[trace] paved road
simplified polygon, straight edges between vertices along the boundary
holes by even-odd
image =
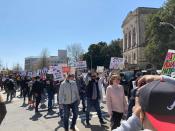
[[[6,104],[7,108],[7,114],[3,122],[0,127],[0,131],[64,131],[64,130],[60,121],[60,119],[58,116],[58,108],[56,107],[54,108],[54,112],[49,114],[48,115],[47,108],[41,108],[39,109],[40,113],[40,115],[36,115],[34,114],[34,110],[29,108],[27,105],[23,105],[23,99],[21,98],[14,98],[12,102],[13,103],[8,103]],[[78,127],[80,131],[108,131],[109,129],[109,119],[106,117],[107,115],[106,111],[107,113],[106,104],[104,103],[101,104],[102,107],[103,115],[108,123],[104,126],[100,126],[98,118],[95,112],[92,112],[92,118],[90,122],[91,124],[91,126],[87,127],[85,123],[85,114],[82,112],[79,113],[79,117],[77,121],[77,127]],[[3,96],[5,100],[6,97],[6,94],[3,93],[5,92],[0,92]],[[17,95],[19,95],[18,92]]]

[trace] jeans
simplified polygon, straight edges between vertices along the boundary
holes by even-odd
[[[48,109],[52,109],[53,101],[54,93],[52,92],[48,92]]]
[[[85,104],[86,98],[87,97],[83,94],[80,94],[80,98],[82,101],[83,110],[85,111],[86,107],[86,102]]]
[[[94,107],[98,115],[100,121],[103,121],[102,115],[100,107],[100,103],[99,100],[94,100],[88,99],[87,102],[87,106],[86,117],[86,121],[89,122],[89,116],[91,108]]]
[[[78,115],[78,101],[75,102],[71,104],[65,104],[63,105],[64,111],[64,127],[67,131],[69,128],[69,123],[70,109],[72,109],[73,116],[72,121],[71,128],[75,128],[76,122]]]
[[[135,97],[137,89],[136,91],[136,89],[132,89],[131,92],[131,96],[129,101],[128,110],[127,119],[132,116],[132,110],[135,105]]]

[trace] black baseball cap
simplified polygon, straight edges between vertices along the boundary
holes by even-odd
[[[174,131],[175,129],[175,85],[171,83],[158,81],[154,81],[152,82],[147,84],[140,89],[139,94],[140,104],[147,117],[155,129],[159,131],[163,131],[167,130],[170,131]]]

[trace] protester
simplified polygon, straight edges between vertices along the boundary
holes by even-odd
[[[111,130],[115,129],[120,126],[120,123],[124,113],[127,112],[127,103],[124,92],[124,88],[119,84],[120,82],[120,76],[118,75],[112,75],[110,79],[110,84],[107,88],[106,98],[107,100],[107,106],[109,115],[111,119]]]
[[[53,103],[54,96],[55,90],[53,85],[53,81],[51,79],[47,79],[46,82],[46,88],[48,95],[48,110],[49,112],[52,111]]]
[[[0,96],[0,126],[7,112],[6,107],[1,95]]]
[[[135,75],[134,79],[132,79],[129,83],[130,85],[129,89],[130,87],[129,92],[128,99],[129,103],[128,108],[127,119],[132,116],[132,112],[134,112],[132,110],[135,104],[135,99],[137,90],[136,81],[140,79],[139,78],[143,75],[142,74],[141,72],[137,72]]]
[[[43,91],[43,85],[40,80],[40,77],[38,76],[37,75],[36,80],[33,85],[32,92],[32,94],[34,94],[36,102],[35,107],[35,113],[36,113],[40,112],[38,111],[38,107],[40,103],[41,99],[41,95]]]
[[[83,79],[83,76],[79,75],[76,79],[77,86],[79,91],[80,99],[82,102],[83,110],[81,111],[85,112],[86,110],[86,106],[85,102],[86,98],[86,85]]]
[[[78,90],[77,85],[75,81],[73,81],[74,77],[74,75],[70,74],[69,74],[66,79],[66,80],[63,81],[60,86],[59,93],[59,104],[63,105],[64,111],[64,127],[65,131],[68,131],[69,129],[69,121],[70,109],[71,109],[73,114],[72,123],[70,129],[73,129],[71,130],[75,131],[77,130],[75,126],[76,125],[76,121],[78,116],[78,106],[80,102],[80,99]]]
[[[62,81],[55,81],[54,85],[56,90],[57,96],[57,100],[59,108],[59,115],[61,119],[61,122],[63,122],[64,115],[63,114],[63,105],[59,103],[59,95],[60,83],[61,85]]]
[[[5,84],[6,82],[7,92],[7,100],[6,98],[7,102],[9,99],[9,95],[10,97],[10,102],[11,102],[13,98],[14,88],[14,84],[12,79],[11,78],[7,78]]]
[[[106,94],[107,88],[109,84],[109,80],[107,75],[106,73],[103,81],[103,86],[105,90],[105,94]]]
[[[33,83],[32,78],[31,78],[28,83],[29,93],[29,105],[31,108],[34,101],[34,98],[32,93]]]
[[[92,73],[91,75],[91,79],[88,84],[87,89],[87,104],[86,119],[86,124],[89,125],[90,125],[89,120],[89,116],[91,108],[92,107],[94,107],[96,109],[99,119],[99,120],[101,124],[105,124],[107,123],[103,121],[105,120],[103,120],[101,111],[100,106],[100,95],[101,97],[100,92],[97,78],[97,74],[96,73]]]
[[[29,95],[30,89],[29,91],[28,83],[29,81],[27,75],[21,82],[21,84],[23,92],[22,95],[23,93],[23,97],[24,99],[23,104],[25,104],[26,98],[27,96],[28,98],[28,102],[29,100]]]
[[[120,127],[112,131],[137,131],[141,130],[142,126],[142,122],[145,130],[159,131],[163,131],[167,130],[170,131],[174,131],[175,127],[175,119],[174,121],[175,114],[175,110],[174,112],[175,106],[175,98],[174,93],[175,95],[175,89],[174,85],[175,83],[175,79],[165,76],[157,76],[149,75],[142,77],[138,82],[139,85],[147,83],[150,83],[143,86],[138,90],[138,91],[135,103],[136,103],[134,109],[133,115],[126,121],[122,123]],[[166,82],[161,82],[161,81],[165,81]]]
[[[3,88],[3,83],[2,79],[3,79],[1,75],[0,77],[0,83],[1,91],[3,91],[4,87]]]

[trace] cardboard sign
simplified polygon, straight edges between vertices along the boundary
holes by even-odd
[[[53,76],[55,81],[60,80],[64,80],[63,72],[62,67],[59,67],[59,69],[58,67],[56,71],[54,71]]]
[[[122,70],[124,67],[124,58],[112,57],[111,60],[110,65],[110,69],[118,69]]]
[[[175,50],[168,50],[168,52],[166,56],[162,70],[162,74],[165,75],[171,76],[171,73],[174,72],[175,72]]]
[[[104,72],[104,66],[97,66],[97,72],[102,73]]]
[[[87,68],[87,64],[86,61],[80,61],[76,62],[76,68]]]
[[[63,70],[62,67],[58,66],[50,66],[48,72],[48,74],[53,74],[54,81],[60,80],[64,80],[63,74]]]

